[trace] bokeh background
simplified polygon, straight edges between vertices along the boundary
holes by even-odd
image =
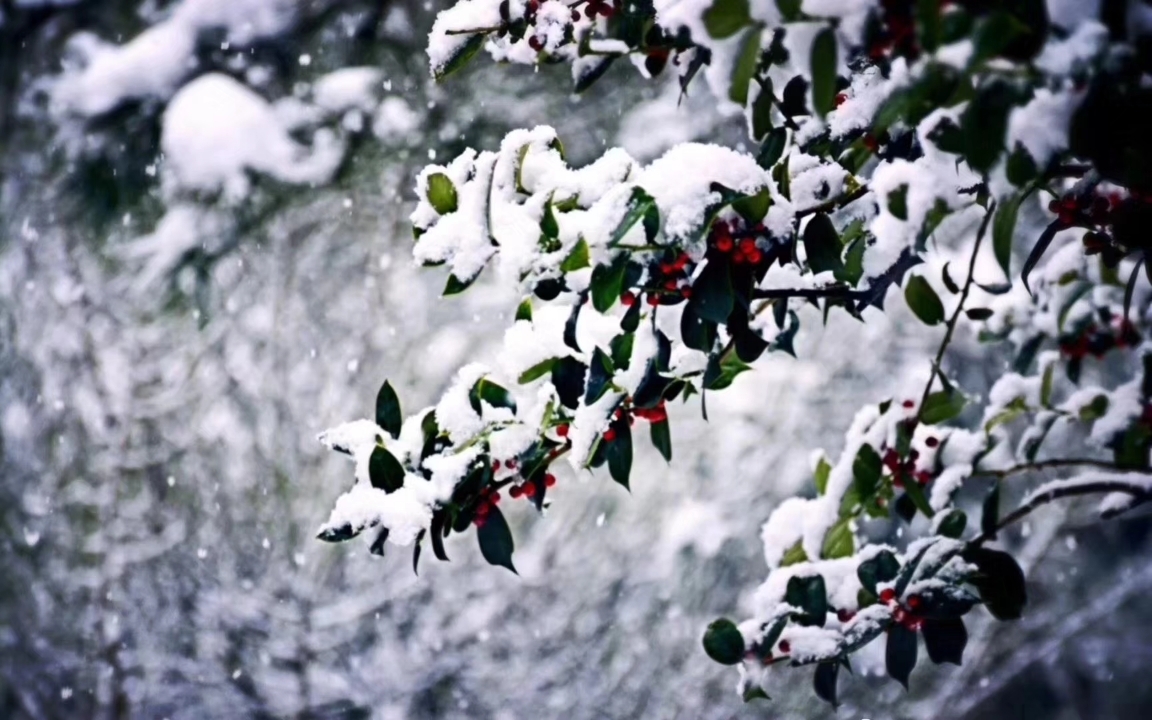
[[[1029,572],[1030,612],[1014,625],[992,625],[979,610],[963,668],[918,667],[910,694],[882,676],[882,647],[862,652],[837,713],[811,695],[810,671],[781,669],[770,682],[773,701],[744,706],[735,693],[736,674],[710,661],[699,647],[703,626],[720,614],[738,618],[766,573],[758,529],[781,498],[810,490],[811,450],[837,451],[854,412],[924,373],[937,336],[915,326],[898,301],[863,322],[808,313],[795,358],[772,354],[726,392],[710,396],[708,424],[694,403],[671,410],[676,459],[669,467],[649,447],[639,451],[631,496],[605,476],[562,475],[546,518],[521,507],[511,514],[520,576],[485,565],[469,535],[448,542],[449,565],[426,556],[416,577],[406,552],[371,558],[365,544],[325,545],[313,534],[351,478],[347,464],[315,442],[318,430],[371,413],[376,389],[388,377],[409,409],[433,403],[459,365],[494,355],[518,298],[482,283],[464,296],[441,300],[442,273],[414,267],[407,221],[415,172],[431,158],[448,159],[466,147],[494,148],[507,130],[541,124],[557,126],[573,164],[586,163],[614,144],[647,161],[682,140],[742,143],[741,119],[721,116],[699,83],[681,102],[674,78],[651,82],[621,66],[577,99],[564,68],[499,67],[483,59],[439,87],[428,78],[423,43],[441,0],[0,0],[0,718],[493,718],[990,718],[1137,718],[1152,714],[1152,608],[1147,515],[1100,524],[1074,506],[1049,510],[1008,539]],[[1005,357],[963,337],[947,360],[950,371],[979,393],[1004,370]],[[1099,10],[1087,1],[1049,3],[1069,26]],[[879,521],[868,532],[899,542],[900,525]]]

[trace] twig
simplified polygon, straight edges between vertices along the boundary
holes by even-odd
[[[973,476],[993,477],[998,479],[1029,472],[1063,468],[1080,467],[1090,467],[1108,471],[1122,473],[1126,472],[1141,473],[1148,472],[1142,470],[1121,468],[1107,461],[1092,459],[1051,459],[1038,462],[1014,466],[1006,469],[998,470],[975,470]]]
[[[820,204],[796,212],[795,218],[799,219],[809,215],[824,212],[830,212],[843,207],[861,198],[870,191],[867,185],[862,185],[851,192],[837,197]]]
[[[974,270],[977,256],[995,208],[993,201],[988,208],[977,234],[969,262],[967,278],[961,292],[959,301],[951,317],[947,323],[946,332],[933,362],[930,376],[926,384],[917,409],[917,423],[919,423],[920,417],[930,394],[936,377],[939,373],[944,355],[952,340],[956,326],[971,288],[974,283]]]
[[[1127,493],[1142,502],[1152,499],[1152,493],[1141,491],[1129,483],[1118,480],[1101,480],[1082,484],[1054,488],[1036,497],[1007,515],[998,522],[995,528],[972,539],[969,544],[977,547],[994,538],[1004,528],[1025,517],[1040,507],[1059,499],[1084,495],[1117,492]]]
[[[823,298],[840,298],[861,299],[866,296],[866,291],[854,290],[847,286],[831,286],[822,288],[757,289],[753,291],[752,299],[784,299],[793,297],[814,299]]]

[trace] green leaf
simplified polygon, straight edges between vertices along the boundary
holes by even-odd
[[[598,265],[593,269],[590,283],[590,287],[593,306],[598,312],[605,313],[616,303],[622,292],[625,273],[627,265],[627,255],[621,254],[612,260],[610,265]]]
[[[774,92],[772,80],[766,76],[760,82],[760,89],[752,105],[752,138],[758,141],[765,138],[773,129],[772,111],[774,104]]]
[[[658,212],[655,200],[645,191],[639,187],[634,187],[632,191],[623,217],[617,225],[608,241],[608,247],[612,248],[618,245],[636,223],[645,220],[645,227],[648,242],[654,239],[655,232],[658,228]],[[654,213],[657,220],[656,229],[649,228],[648,217]]]
[[[973,40],[974,50],[969,60],[969,67],[973,67],[1000,54],[1015,41],[1029,33],[1029,28],[1018,19],[1007,11],[997,10],[990,14],[979,24]]]
[[[813,273],[818,273],[828,271],[841,272],[844,267],[841,258],[842,247],[840,239],[832,222],[827,214],[819,213],[812,217],[806,226],[803,235],[803,240],[809,266]]]
[[[906,221],[908,218],[907,197],[908,189],[908,185],[904,184],[887,194],[887,206],[890,213],[899,220]]]
[[[981,532],[994,538],[998,528],[999,520],[1000,492],[1000,485],[997,481],[993,486],[985,498],[982,505]]]
[[[743,659],[745,651],[745,645],[743,637],[739,630],[733,622],[721,617],[708,625],[703,637],[703,644],[705,651],[712,660],[725,665],[734,665],[740,663]]]
[[[935,513],[927,499],[921,486],[913,477],[905,484],[905,493],[919,511],[929,518],[934,517]]]
[[[745,34],[741,42],[741,48],[733,68],[729,90],[729,98],[734,102],[743,107],[748,103],[749,85],[755,74],[760,54],[761,34],[761,26],[753,25]]]
[[[566,273],[588,267],[590,264],[590,258],[589,247],[586,241],[582,238],[580,238],[569,254],[561,264],[559,269],[563,272]]]
[[[610,358],[615,369],[622,370],[627,370],[630,364],[635,338],[635,334],[631,332],[626,332],[610,340]]]
[[[943,390],[932,393],[928,396],[920,412],[920,419],[924,424],[933,425],[952,419],[961,413],[967,403],[964,396],[954,389],[950,391]]]
[[[1021,271],[1021,278],[1025,288],[1031,292],[1028,282],[1028,276],[1038,263],[1052,242],[1057,232],[1064,228],[1058,219],[1050,223],[1045,229],[1029,254]]]
[[[836,274],[836,279],[854,286],[858,283],[863,276],[863,261],[867,243],[865,237],[859,237],[851,241],[844,255],[844,262],[842,270]]]
[[[879,484],[883,466],[882,460],[874,448],[867,444],[862,444],[859,449],[853,462],[852,467],[855,487],[861,503],[866,504],[875,494]]]
[[[448,61],[433,71],[434,79],[438,82],[462,68],[472,57],[476,55],[483,46],[487,36],[487,33],[477,33],[469,36],[466,42],[454,51]]]
[[[979,590],[981,598],[992,615],[999,620],[1012,620],[1020,618],[1027,603],[1027,594],[1025,578],[1023,572],[1015,560],[1005,552],[979,547],[970,547],[963,552],[963,559],[978,568],[978,574],[971,582]]]
[[[751,369],[747,364],[743,362],[735,352],[729,351],[718,357],[714,354],[709,356],[703,379],[703,384],[706,389],[713,390],[721,390],[729,387],[737,376]]]
[[[826,490],[827,484],[831,470],[831,466],[825,457],[821,457],[817,464],[814,473],[814,479],[816,490],[818,495],[823,495]]]
[[[715,39],[724,39],[734,35],[751,22],[748,0],[715,0],[712,6],[705,11],[702,18],[708,34]]]
[[[735,304],[735,300],[728,262],[718,258],[709,260],[693,283],[693,294],[690,301],[696,313],[701,319],[721,325],[726,324]]]
[[[857,569],[857,575],[864,590],[874,595],[878,595],[877,584],[890,582],[896,578],[900,569],[900,565],[894,554],[887,550],[882,550],[871,558],[861,563]]]
[[[470,287],[478,276],[478,275],[466,280],[462,280],[452,273],[449,276],[444,289],[442,295],[446,297],[462,293]]]
[[[942,33],[942,27],[940,7],[940,0],[916,0],[916,23],[919,33],[920,45],[926,53],[933,53],[939,47]]]
[[[780,562],[780,567],[785,567],[807,561],[808,559],[801,541],[797,541],[794,545],[789,548],[784,554]]]
[[[988,308],[971,308],[964,311],[966,315],[970,320],[977,321],[983,321],[988,319],[993,316],[993,311]]]
[[[926,279],[921,276],[917,275],[910,278],[905,288],[905,298],[908,305],[915,315],[923,322],[928,325],[936,325],[944,320],[944,308],[938,296]]]
[[[979,174],[986,174],[995,164],[1004,148],[1009,113],[1017,101],[1017,91],[1004,80],[994,79],[977,90],[975,96],[961,115],[961,125],[964,135],[965,157],[970,167]]]
[[[771,700],[770,696],[765,692],[761,686],[757,685],[749,685],[742,693],[742,699],[744,703],[748,703],[754,700],[760,699],[767,700]]]
[[[812,91],[813,105],[817,114],[822,118],[835,107],[838,56],[836,39],[834,29],[826,27],[816,35],[811,49]]]
[[[924,620],[922,630],[925,646],[930,660],[935,664],[950,663],[961,666],[963,654],[969,635],[962,619],[958,617],[937,618],[929,617]]]
[[[772,203],[770,191],[766,187],[756,193],[738,198],[731,203],[732,209],[739,213],[748,225],[754,225],[761,222],[767,213]]]
[[[669,422],[666,418],[665,420],[658,422],[654,422],[650,424],[650,435],[652,443],[664,458],[666,461],[670,462],[672,458],[672,447]]]
[[[757,164],[764,169],[772,169],[780,159],[787,144],[788,132],[786,128],[779,127],[771,130],[761,144],[757,157]],[[766,88],[762,93],[770,90]]]
[[[379,390],[376,399],[376,424],[386,431],[395,439],[399,436],[402,423],[402,416],[400,403],[397,395],[389,382],[385,381]]]
[[[818,574],[804,577],[793,576],[788,581],[785,597],[785,602],[801,611],[795,619],[800,625],[824,627],[828,606],[824,577]]]
[[[952,509],[939,521],[936,527],[936,531],[938,535],[955,539],[959,539],[963,534],[966,527],[967,519],[967,515],[962,510],[956,509]]]
[[[630,490],[629,480],[633,456],[632,440],[630,425],[627,420],[614,421],[611,426],[615,431],[616,435],[614,441],[605,443],[605,452],[610,474],[614,481]]]
[[[458,200],[456,188],[448,176],[442,173],[433,173],[427,177],[427,198],[434,210],[442,216],[456,211],[458,206]]]
[[[840,665],[839,661],[818,663],[814,677],[814,690],[817,696],[831,704],[834,708],[838,707],[837,696],[837,684]]]
[[[584,399],[584,405],[592,405],[601,398],[610,386],[615,369],[611,359],[600,348],[596,347],[590,364]]]
[[[517,407],[516,402],[507,389],[485,378],[481,378],[474,385],[469,394],[469,399],[472,409],[478,414],[482,414],[481,400],[496,408],[508,408],[515,414]]]
[[[518,384],[528,384],[550,373],[557,362],[557,358],[548,358],[522,372],[518,379]]]
[[[1006,162],[1006,174],[1009,182],[1018,187],[1024,186],[1036,178],[1039,172],[1035,162],[1022,143],[1018,142]]]
[[[886,668],[889,676],[901,683],[907,691],[910,674],[916,664],[918,647],[917,633],[898,624],[893,624],[889,630],[886,652]]]
[[[1015,195],[997,207],[992,223],[992,233],[994,254],[1006,277],[1011,277],[1010,270],[1010,264],[1012,249],[1012,243],[1016,225],[1021,196]]]
[[[554,213],[551,200],[545,203],[540,224],[541,231],[546,238],[556,238],[559,234],[559,225]]]
[[[405,470],[392,453],[382,447],[376,446],[371,454],[369,464],[369,474],[371,483],[374,488],[381,489],[390,494],[401,488],[404,484]]]
[[[835,524],[825,535],[821,553],[822,559],[836,559],[851,556],[855,550],[853,533],[850,527],[851,517],[846,517]]]
[[[515,315],[515,320],[519,321],[523,320],[532,321],[532,303],[530,298],[525,298],[518,306]]]
[[[433,513],[431,524],[429,531],[432,546],[435,557],[439,560],[445,562],[449,561],[444,548],[443,540],[451,526],[446,521],[447,510],[441,509]]]
[[[478,528],[477,535],[482,555],[489,564],[504,567],[518,574],[512,562],[512,555],[514,551],[514,544],[512,535],[506,520],[498,507],[492,507],[483,525]]]
[[[581,362],[575,358],[568,356],[557,360],[552,367],[552,382],[562,405],[570,409],[576,409],[579,405],[585,386],[585,376],[588,368]]]
[[[589,65],[580,66],[581,70],[579,76],[575,79],[574,90],[577,94],[583,93],[605,74],[612,64],[619,56],[617,55],[608,55],[606,56],[600,56],[598,60]]]

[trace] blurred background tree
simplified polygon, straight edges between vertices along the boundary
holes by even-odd
[[[499,289],[438,302],[441,277],[411,268],[408,215],[415,169],[468,147],[493,147],[510,128],[555,124],[576,166],[618,143],[643,160],[690,138],[738,142],[741,118],[721,117],[704,93],[690,93],[679,106],[676,83],[646,83],[626,71],[573,98],[566,74],[478,65],[446,87],[432,84],[422,50],[437,7],[415,2],[231,0],[0,0],[0,608],[0,715],[16,718],[244,717],[261,718],[724,718],[756,712],[734,701],[730,679],[698,650],[702,625],[741,602],[764,574],[757,528],[775,504],[808,481],[808,447],[833,447],[858,406],[888,389],[931,345],[899,311],[866,326],[839,316],[797,345],[798,360],[773,356],[710,404],[712,423],[675,409],[678,461],[671,469],[648,449],[639,452],[632,497],[605,479],[560,478],[561,504],[545,519],[515,516],[520,577],[488,569],[470,543],[449,544],[453,566],[427,565],[413,578],[405,556],[375,557],[315,543],[314,530],[345,481],[343,467],[314,441],[317,430],[372,409],[364,404],[385,375],[418,405],[438,396],[458,364],[495,349],[509,304]],[[1148,613],[1141,600],[1152,579],[1137,550],[1148,550],[1146,515],[1081,528],[1076,515],[1054,510],[1029,527],[1019,555],[1029,562],[1034,611],[1015,627],[975,628],[964,669],[927,672],[909,698],[879,677],[880,657],[845,694],[842,716],[1127,718],[1152,706],[1146,683]],[[952,350],[970,388],[990,387],[1003,364],[967,338]],[[828,717],[834,712],[780,686],[773,716]],[[863,363],[850,350],[863,344],[883,348]]]

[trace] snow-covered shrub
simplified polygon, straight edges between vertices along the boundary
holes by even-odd
[[[999,620],[1019,619],[1028,601],[1024,573],[1008,552],[987,547],[1002,530],[1054,499],[1099,493],[1109,517],[1149,499],[1149,450],[1152,445],[1152,347],[1143,343],[1150,294],[1139,280],[1152,210],[1152,168],[1146,129],[1152,114],[1148,59],[1133,29],[1108,27],[1084,15],[1053,16],[1043,0],[988,2],[793,0],[604,1],[464,0],[440,14],[428,41],[432,74],[443,79],[485,47],[496,60],[532,64],[570,62],[577,91],[590,86],[616,59],[627,57],[647,76],[674,70],[685,93],[701,73],[721,106],[744,113],[755,152],[684,142],[647,165],[614,148],[584,168],[569,166],[561,139],[548,127],[514,131],[494,150],[469,150],[418,175],[414,255],[423,265],[448,267],[445,295],[463,292],[486,270],[523,295],[496,366],[465,366],[437,405],[404,416],[395,388],[386,382],[376,398],[375,417],[331,429],[320,440],[354,459],[356,480],[319,531],[320,539],[339,542],[369,531],[372,553],[383,554],[387,541],[446,557],[444,538],[475,529],[485,559],[513,570],[514,542],[500,504],[504,497],[545,509],[558,461],[579,472],[603,466],[625,488],[631,483],[634,434],[642,428],[669,462],[674,448],[666,405],[698,399],[705,414],[708,393],[723,390],[767,352],[791,352],[804,305],[868,320],[896,294],[942,338],[925,381],[858,411],[838,459],[816,455],[811,495],[784,501],[762,527],[769,577],[757,592],[754,616],[741,623],[718,619],[704,632],[704,649],[717,662],[739,666],[742,697],[762,697],[761,675],[774,665],[814,665],[816,694],[835,704],[839,669],[863,646],[885,635],[888,673],[906,686],[922,637],[931,661],[960,663],[968,637],[963,618],[979,604]],[[1014,362],[983,401],[967,396],[941,365],[956,332],[970,327],[1014,352]],[[1033,488],[1015,509],[1001,512],[1000,480],[1047,469],[1069,476]],[[904,548],[870,543],[869,521],[893,514],[909,524]],[[977,528],[955,499],[962,489],[992,482]],[[1119,384],[1091,365],[1104,356],[1123,369]]]

